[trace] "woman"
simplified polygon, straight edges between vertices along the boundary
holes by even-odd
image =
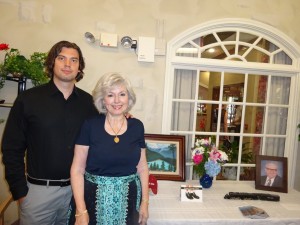
[[[136,101],[136,97],[128,80],[116,73],[110,73],[101,77],[93,92],[94,103],[100,114],[87,120],[86,120],[82,127],[76,143],[74,157],[71,169],[71,182],[75,203],[73,200],[70,207],[69,224],[92,224],[121,225],[126,224],[130,225],[139,224],[145,225],[148,218],[148,205],[149,201],[148,182],[148,169],[145,150],[144,129],[142,122],[134,118],[127,119],[124,115],[132,108]]]

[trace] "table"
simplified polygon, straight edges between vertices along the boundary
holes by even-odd
[[[284,193],[256,190],[254,181],[213,181],[212,187],[208,189],[203,189],[203,202],[180,202],[180,185],[187,184],[198,185],[197,181],[178,182],[174,181],[160,181],[158,183],[158,195],[150,195],[149,214],[149,219],[147,225],[234,225],[246,225],[250,224],[261,225],[300,225],[300,192],[293,190],[289,190],[289,193]],[[224,199],[224,195],[231,191],[232,192],[265,193],[276,194],[280,196],[280,201],[276,202],[257,200],[234,200]],[[265,210],[269,216],[267,219],[250,219],[243,216],[237,207],[251,205]]]

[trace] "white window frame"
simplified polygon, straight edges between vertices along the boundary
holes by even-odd
[[[251,20],[236,18],[238,19],[225,19],[210,21],[194,27],[180,34],[168,42],[167,48],[166,63],[165,85],[163,114],[162,133],[167,134],[171,134],[171,124],[173,84],[174,69],[187,69],[201,71],[215,71],[248,74],[246,73],[265,75],[280,75],[285,74],[291,77],[291,89],[289,103],[289,113],[287,125],[287,129],[285,149],[285,155],[288,159],[288,185],[293,187],[294,183],[298,143],[297,138],[297,122],[300,116],[298,116],[300,109],[299,99],[300,93],[300,48],[293,40],[280,31],[266,24]],[[229,31],[230,29],[241,32],[258,34],[283,49],[292,59],[292,65],[285,65],[247,62],[224,60],[220,60],[201,58],[192,58],[176,56],[176,50],[189,41],[206,34],[210,34],[218,30],[218,32]],[[191,165],[187,161],[186,165]]]

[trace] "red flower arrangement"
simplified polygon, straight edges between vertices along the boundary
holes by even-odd
[[[0,46],[0,51],[5,50],[5,51],[9,50],[9,45],[4,43],[1,43]]]

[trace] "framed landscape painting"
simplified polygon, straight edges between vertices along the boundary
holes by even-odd
[[[177,135],[148,134],[145,134],[146,148],[146,153],[149,170],[150,174],[152,174],[159,180],[164,180],[185,181],[185,136]]]

